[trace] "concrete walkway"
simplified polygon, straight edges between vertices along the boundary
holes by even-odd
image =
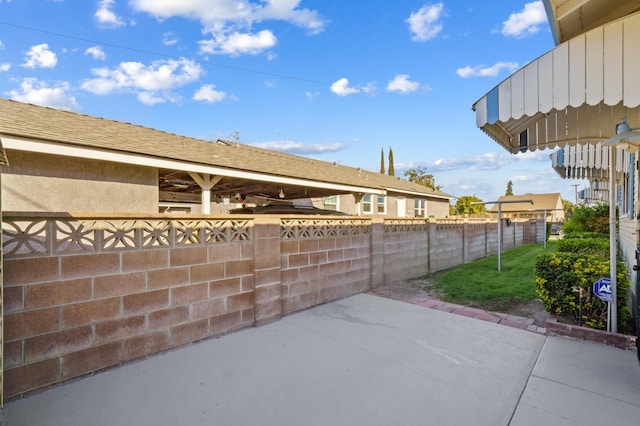
[[[358,425],[567,425],[636,424],[640,418],[640,369],[634,352],[611,347],[541,334],[366,294],[362,294],[301,312],[262,327],[247,329],[136,362],[6,404],[2,419],[5,425]]]

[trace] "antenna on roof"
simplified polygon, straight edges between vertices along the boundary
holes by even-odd
[[[236,142],[236,146],[240,146],[239,145],[240,136],[238,131],[235,131],[230,137],[232,140]]]

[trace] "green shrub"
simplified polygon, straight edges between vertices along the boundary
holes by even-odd
[[[610,236],[608,233],[592,232],[573,232],[571,233],[565,234],[564,233],[563,238],[568,239],[578,239],[601,238],[609,240]]]
[[[576,207],[573,212],[570,219],[565,222],[563,226],[563,232],[566,234],[577,232],[590,232],[609,233],[609,205],[599,205],[594,207],[584,206]]]
[[[557,248],[558,252],[565,252],[590,255],[605,259],[609,257],[610,253],[609,251],[610,243],[608,239],[600,238],[570,238],[566,239],[564,238],[557,241]]]
[[[585,326],[598,329],[606,329],[607,315],[607,304],[592,293],[593,283],[601,278],[609,276],[609,260],[583,254],[567,253],[544,253],[537,256],[536,261],[536,276],[537,292],[545,309],[555,315],[572,316],[577,322],[579,318],[579,300],[576,290],[582,287],[584,294],[582,312],[582,321]],[[622,262],[617,262],[617,288],[618,324],[626,326],[629,322],[629,311],[626,302],[629,283],[626,277],[626,268]]]

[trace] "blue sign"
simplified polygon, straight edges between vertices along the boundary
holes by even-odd
[[[593,284],[593,291],[595,295],[603,301],[608,302],[613,302],[612,296],[611,283],[611,278],[602,278]]]

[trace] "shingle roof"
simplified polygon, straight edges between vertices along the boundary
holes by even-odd
[[[394,177],[336,164],[278,152],[229,141],[210,141],[182,136],[137,125],[116,121],[4,99],[0,99],[0,134],[67,144],[84,147],[129,153],[236,170],[249,171],[274,176],[283,176],[326,183],[357,186],[369,188],[417,192],[422,194],[446,198],[455,198],[447,194]]]
[[[506,203],[502,205],[501,210],[503,212],[522,212],[534,210],[552,210],[558,208],[558,202],[562,208],[560,193],[549,193],[547,194],[528,194],[508,196],[503,196],[499,197],[498,201],[508,201],[531,200],[533,201],[533,205],[527,202],[519,203]],[[494,213],[498,213],[498,205],[496,204],[489,210]]]

